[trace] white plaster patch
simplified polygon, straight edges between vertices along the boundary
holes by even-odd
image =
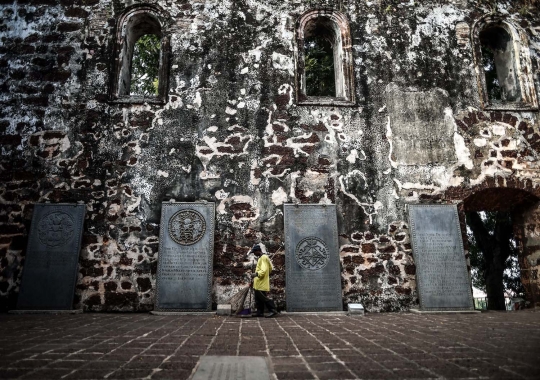
[[[348,156],[347,156],[346,160],[351,163],[354,164],[358,158],[358,151],[355,149],[354,148]]]
[[[454,127],[454,142],[455,150],[457,161],[457,165],[463,165],[469,170],[473,168],[474,164],[471,158],[471,154],[467,146],[463,137],[458,132],[458,128],[452,116],[452,109],[445,109],[445,116],[448,120],[448,121],[453,123]]]
[[[200,108],[202,103],[202,99],[199,91],[197,91],[195,95],[195,100],[194,98],[193,104],[196,109],[198,109]]]
[[[169,177],[169,173],[164,171],[158,170],[157,173],[160,176],[167,178]]]
[[[484,138],[477,138],[473,140],[474,145],[476,145],[478,147],[482,147],[486,146],[487,142],[488,141]]]
[[[231,108],[227,106],[226,110],[224,111],[228,114],[231,115],[235,115],[237,112],[237,110],[233,108]]]
[[[282,54],[275,52],[272,55],[272,57],[273,67],[278,70],[287,71],[290,76],[294,76],[294,67],[293,62],[291,58]]]
[[[228,197],[230,193],[225,192],[222,188],[215,193],[216,200],[217,199],[222,200],[227,198]]]
[[[274,204],[274,205],[279,206],[287,202],[287,194],[283,188],[284,187],[279,187],[277,190],[273,191],[272,196],[272,200]]]
[[[497,125],[495,125],[492,126],[492,131],[494,135],[503,136],[504,136],[506,132],[506,128],[504,126],[495,124]]]
[[[388,140],[390,146],[389,148],[389,152],[388,157],[390,164],[393,168],[397,168],[398,167],[398,163],[392,159],[393,149],[393,145],[392,143],[393,139],[393,135],[391,127],[391,123],[390,116],[388,116],[387,127],[386,134],[387,142]]]

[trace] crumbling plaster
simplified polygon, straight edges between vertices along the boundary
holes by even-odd
[[[0,203],[0,298],[4,309],[15,305],[34,202],[86,202],[87,212],[75,304],[87,310],[143,311],[152,309],[157,261],[160,207],[163,200],[215,202],[214,302],[221,302],[246,282],[245,271],[252,264],[247,252],[252,244],[260,241],[272,256],[277,271],[271,280],[276,300],[284,303],[283,203],[336,203],[338,213],[344,301],[362,301],[370,311],[406,310],[417,302],[414,262],[408,236],[406,204],[424,202],[458,203],[479,187],[519,187],[539,195],[538,161],[538,111],[483,111],[479,95],[470,36],[473,23],[493,10],[479,1],[260,1],[149,1],[169,16],[170,50],[169,87],[165,103],[130,104],[110,102],[116,20],[126,8],[144,2],[87,0],[82,6],[64,1],[31,0],[0,5],[0,96],[1,170]],[[352,106],[298,105],[295,96],[295,23],[303,12],[318,6],[333,6],[350,19],[356,103]],[[497,11],[528,33],[535,86],[539,92],[540,19],[517,2],[500,2]],[[426,134],[434,122],[447,131],[423,152],[396,155],[396,146],[407,138],[400,114],[409,111],[408,130]],[[389,101],[395,93],[418,98],[418,104],[444,98],[429,108],[405,104],[392,107]]]

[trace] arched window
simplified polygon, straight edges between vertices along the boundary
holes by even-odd
[[[167,91],[168,69],[168,54],[169,40],[164,32],[162,24],[163,16],[158,9],[150,6],[138,6],[129,9],[119,18],[117,28],[115,72],[112,88],[112,96],[114,100],[123,101],[134,103],[139,102],[164,102]]]
[[[316,9],[304,13],[298,21],[296,31],[296,39],[297,55],[296,59],[297,91],[297,103],[304,104],[353,105],[355,100],[354,91],[354,75],[352,63],[351,39],[349,25],[345,15],[337,11],[328,9]]]
[[[479,21],[473,29],[473,42],[478,79],[481,98],[484,108],[491,109],[515,110],[537,108],[538,104],[532,75],[530,54],[527,42],[527,37],[524,33],[502,19],[490,16]]]

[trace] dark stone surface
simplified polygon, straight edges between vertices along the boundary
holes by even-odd
[[[20,292],[17,307],[19,309],[67,310],[72,308],[83,226],[86,207],[82,204],[35,204]]]
[[[540,375],[538,352],[540,345],[540,320],[536,311],[525,310],[509,313],[490,312],[470,315],[422,315],[407,313],[392,314],[368,313],[360,320],[356,317],[340,316],[283,314],[276,318],[241,318],[185,315],[179,316],[151,316],[139,313],[89,313],[74,315],[20,315],[0,314],[0,379],[7,379],[109,379],[189,379],[202,356],[225,355],[241,357],[258,356],[267,360],[274,379],[485,379],[518,379],[537,380]]]
[[[160,240],[157,279],[157,291],[155,305],[155,311],[210,311],[212,303],[211,297],[213,258],[215,209],[214,203],[189,203],[181,202],[177,203],[163,202],[160,229]]]
[[[412,240],[421,310],[473,310],[472,290],[465,259],[457,210],[457,205],[409,205],[409,214]]]
[[[340,265],[337,235],[337,219],[335,205],[300,205],[284,204],[286,261],[286,289],[287,311],[339,311],[343,310],[342,299]]]

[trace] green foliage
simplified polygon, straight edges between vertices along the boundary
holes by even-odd
[[[135,95],[154,96],[158,94],[159,76],[159,67],[161,43],[158,36],[151,34],[147,34],[139,38],[135,44],[133,54],[132,62],[130,95]]]
[[[502,92],[500,84],[498,78],[494,59],[495,53],[492,48],[486,45],[482,45],[482,63],[484,70],[487,90],[489,99],[492,100],[501,100],[502,96]]]
[[[505,267],[502,279],[504,290],[517,295],[523,293],[524,291],[520,276],[520,270],[518,260],[518,253],[517,244],[512,234],[508,242],[501,242],[501,244],[508,244],[511,253],[504,263]],[[467,235],[469,248],[470,262],[472,270],[472,282],[474,287],[486,292],[486,273],[487,269],[486,255],[477,241],[471,229],[467,228]],[[481,217],[485,228],[490,236],[494,237],[497,222],[511,222],[511,214],[503,212],[482,212]]]
[[[329,41],[320,36],[317,36],[306,39],[304,46],[305,56],[306,96],[336,96],[335,87],[335,79],[334,64],[333,49]]]

